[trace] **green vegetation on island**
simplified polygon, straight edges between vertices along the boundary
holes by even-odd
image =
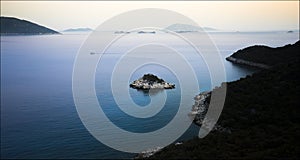
[[[300,93],[299,76],[300,70],[299,49],[299,40],[297,43],[278,48],[262,47],[250,47],[232,55],[239,58],[269,65],[273,67],[266,70],[262,70],[237,81],[227,83],[227,92],[226,99],[222,113],[217,123],[219,125],[230,130],[230,132],[222,132],[218,130],[214,130],[204,138],[200,139],[196,137],[179,145],[172,144],[162,149],[149,158],[168,159],[262,159],[298,159],[300,151],[299,143],[300,133],[300,110],[299,97]],[[216,88],[211,92],[217,92],[221,88]]]
[[[61,34],[58,32],[53,30],[28,21],[15,18],[11,17],[0,17],[1,23],[1,35],[32,35],[51,34]]]

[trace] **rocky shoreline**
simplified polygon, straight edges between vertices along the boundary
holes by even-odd
[[[227,57],[226,60],[231,62],[234,63],[244,65],[255,67],[263,69],[270,69],[271,67],[271,66],[260,63],[257,63],[245,60],[232,57]]]
[[[201,126],[208,109],[211,96],[211,92],[201,92],[201,93],[195,96],[194,99],[195,101],[191,111],[189,115],[192,117],[194,117],[193,122],[194,120],[194,123],[200,126]]]
[[[193,121],[196,125],[209,129],[210,126],[212,126],[209,120],[207,118],[204,122],[204,119],[209,107],[211,96],[212,91],[202,92],[194,97],[195,102],[189,115],[191,117],[193,117]],[[222,127],[221,125],[217,124],[215,124],[212,130],[213,131],[225,132],[230,134],[231,132],[232,131],[228,128]]]
[[[134,159],[148,158],[149,157],[160,151],[162,148],[163,147],[156,147],[152,149],[148,149],[145,151],[143,151],[137,155]]]
[[[162,79],[157,77],[156,75],[150,74],[145,74],[145,75],[137,80],[133,81],[130,85],[131,88],[143,90],[158,89],[173,89],[175,88],[175,84],[170,83],[166,82]]]

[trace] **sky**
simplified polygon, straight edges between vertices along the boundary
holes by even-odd
[[[202,27],[210,27],[222,30],[231,31],[262,31],[285,30],[292,30],[299,29],[299,1],[225,1],[187,1],[183,2],[173,1],[131,1],[127,2],[113,1],[89,1],[85,2],[81,1],[29,1],[1,1],[1,16],[7,16],[14,17],[31,21],[58,31],[71,28],[88,27],[94,29],[103,22],[108,19],[124,12],[136,9],[147,8],[158,8],[171,10],[184,15],[192,19]]]

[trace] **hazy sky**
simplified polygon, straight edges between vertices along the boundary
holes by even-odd
[[[1,16],[11,16],[32,21],[37,23],[59,31],[69,28],[86,27],[95,28],[104,21],[123,12],[135,9],[148,8],[159,8],[172,10],[180,13],[194,20],[202,27],[211,27],[224,30],[242,31],[257,30],[286,30],[299,29],[299,1],[285,1],[279,2],[265,1],[261,2],[259,1],[249,2],[243,1],[239,2],[221,1],[210,2],[204,1],[174,2],[158,2],[154,1],[150,2],[133,2],[135,1],[127,2],[102,2],[93,1],[85,2],[81,1],[65,2],[52,1],[48,2],[38,1],[39,2],[21,1],[22,2],[15,1],[11,2],[7,1],[1,1]]]

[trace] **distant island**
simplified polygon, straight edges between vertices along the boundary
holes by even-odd
[[[119,31],[115,31],[114,34],[129,34],[131,32],[127,31],[121,31],[123,30]]]
[[[159,78],[155,75],[151,74],[145,74],[145,75],[137,80],[133,81],[130,85],[131,88],[144,90],[157,89],[171,89],[175,88],[175,84],[168,83],[163,80],[164,79]]]
[[[179,24],[173,24],[165,28],[167,30],[168,30],[179,33],[193,32],[197,32],[202,30],[207,31],[217,31],[216,29],[207,27],[202,27],[202,28],[198,26],[196,26],[185,24],[181,24],[177,23]]]
[[[61,32],[89,32],[94,31],[90,28],[72,28],[64,30]]]
[[[139,31],[136,33],[141,34],[155,34],[157,32],[153,31]]]
[[[299,159],[299,144],[297,140],[300,132],[299,116],[300,108],[299,93],[300,58],[299,60],[300,40],[294,44],[288,45],[282,47],[274,48],[263,46],[253,46],[245,48],[230,56],[236,58],[243,60],[270,66],[270,68],[261,70],[253,74],[239,80],[232,82],[226,82],[227,86],[227,90],[226,99],[222,113],[217,123],[212,131],[204,139],[196,138],[192,139],[177,145],[179,143],[174,143],[164,148],[157,150],[149,156],[142,153],[135,158],[150,159],[249,159]],[[211,94],[216,93],[226,85],[222,85],[210,91],[201,93],[194,98],[195,102],[191,112],[196,115],[193,123],[204,127],[203,120],[209,106]],[[254,66],[251,64],[245,64],[243,65]]]
[[[60,34],[60,33],[54,30],[48,28],[31,22],[26,20],[23,20],[12,17],[0,17],[1,21],[1,35],[34,35],[53,34]]]

